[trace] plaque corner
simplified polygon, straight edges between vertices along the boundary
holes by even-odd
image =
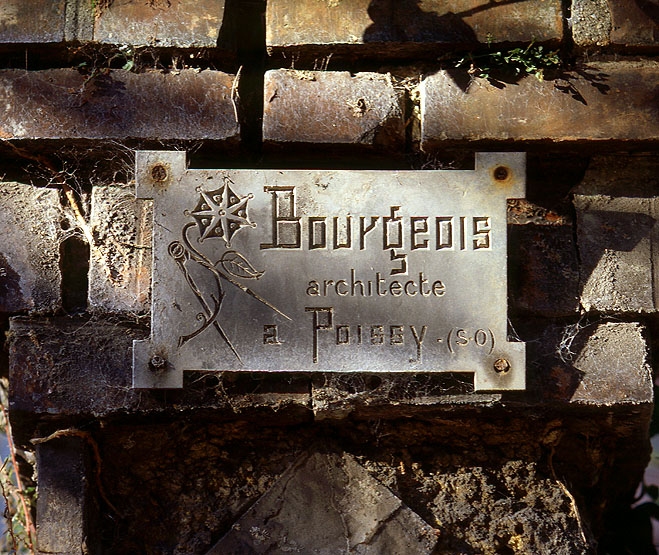
[[[526,391],[526,344],[522,342],[507,342],[501,352],[496,352],[484,362],[486,367],[475,373],[474,380],[474,388],[476,392],[497,391]]]
[[[505,194],[505,198],[524,198],[526,195],[526,164],[527,156],[525,152],[477,152],[475,156],[475,169],[477,173],[485,174],[485,178],[492,188]]]
[[[167,357],[165,353],[159,351],[150,340],[133,340],[133,348],[132,389],[179,389],[183,388],[183,372],[175,367]]]
[[[137,198],[149,199],[154,197],[154,192],[160,190],[166,190],[170,184],[187,170],[187,153],[182,151],[135,150],[135,182]]]

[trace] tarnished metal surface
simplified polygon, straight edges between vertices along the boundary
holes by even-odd
[[[151,340],[134,342],[134,388],[181,388],[183,370],[372,372],[425,371],[474,372],[477,390],[525,388],[525,344],[507,342],[506,239],[506,199],[524,196],[525,155],[516,153],[477,154],[475,171],[365,171],[187,170],[184,152],[138,151],[136,165],[137,197],[154,199],[154,244]]]

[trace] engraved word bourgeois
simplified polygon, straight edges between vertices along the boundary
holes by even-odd
[[[402,216],[398,214],[401,206],[390,206],[390,215],[346,216],[297,216],[296,194],[294,186],[265,186],[264,191],[271,194],[271,241],[260,245],[260,249],[351,249],[356,246],[360,251],[372,244],[380,244],[383,250],[398,249],[421,250],[488,250],[492,249],[491,222],[488,216]]]

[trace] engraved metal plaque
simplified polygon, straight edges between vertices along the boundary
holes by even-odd
[[[207,170],[187,168],[184,152],[141,151],[136,155],[136,196],[154,201],[152,321],[150,340],[134,342],[133,388],[181,388],[185,370],[225,371],[432,372],[474,372],[476,390],[524,389],[525,385],[525,344],[507,341],[507,254],[506,199],[525,196],[525,154],[516,153],[477,153],[475,170],[407,171]]]

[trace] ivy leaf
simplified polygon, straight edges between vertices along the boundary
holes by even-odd
[[[264,273],[255,269],[245,257],[236,251],[231,250],[224,253],[219,261],[219,262],[224,270],[231,275],[238,278],[251,279],[259,279]]]

